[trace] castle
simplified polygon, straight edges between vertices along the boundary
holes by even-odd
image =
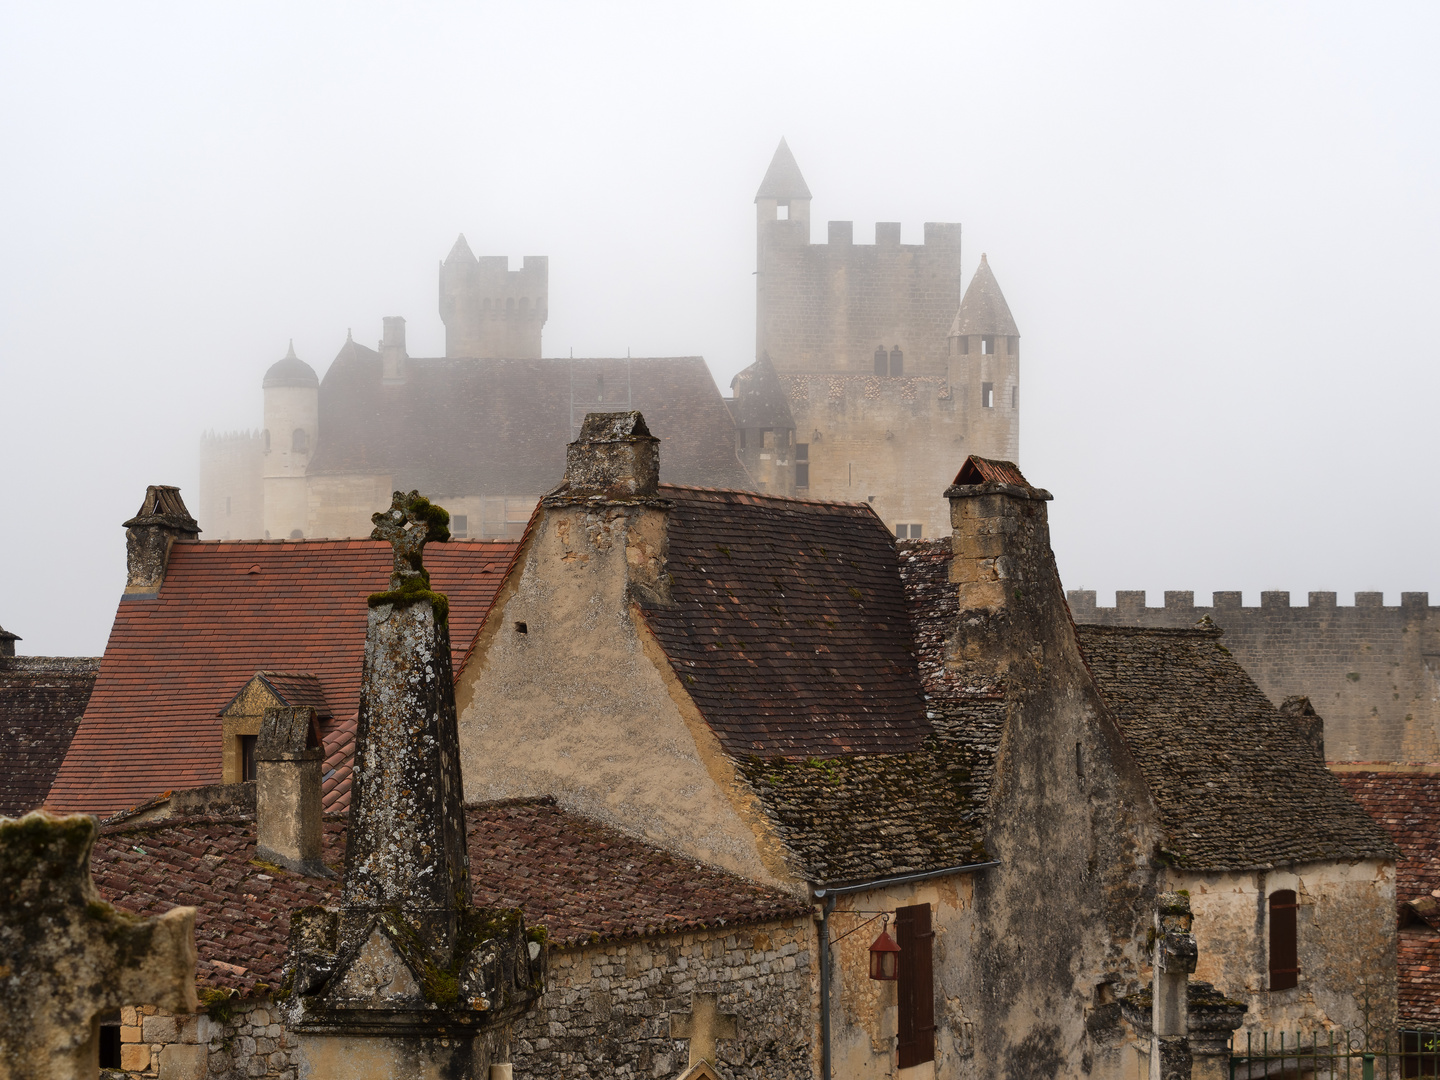
[[[966,454],[1018,458],[1018,330],[985,256],[962,296],[960,225],[927,222],[923,245],[901,245],[899,223],[878,223],[874,245],[854,244],[852,222],[830,222],[828,244],[810,243],[810,190],[783,139],[757,193],[757,361],[732,381],[732,398],[722,399],[702,358],[542,359],[541,333],[548,314],[548,258],[528,256],[512,271],[505,256],[475,257],[462,235],[439,269],[439,311],[447,333],[445,358],[409,357],[403,317],[387,317],[375,350],[348,338],[322,380],[292,350],[264,374],[264,425],[261,431],[206,435],[202,440],[199,515],[208,537],[222,539],[368,536],[370,512],[396,488],[425,490],[453,509],[459,536],[517,538],[539,498],[562,475],[564,443],[573,439],[585,412],[639,409],[666,446],[666,482],[868,503],[899,538],[929,537],[949,529],[944,492],[951,462]]]

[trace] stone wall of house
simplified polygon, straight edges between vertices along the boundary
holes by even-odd
[[[1396,1022],[1396,901],[1394,863],[1366,861],[1312,863],[1263,871],[1199,874],[1171,870],[1169,887],[1189,891],[1199,958],[1194,978],[1210,983],[1228,997],[1249,1004],[1244,1028],[1254,1032],[1305,1031],[1384,1029]],[[1299,967],[1298,986],[1287,990],[1269,991],[1269,896],[1277,890],[1293,890],[1297,896],[1296,939]]]
[[[573,1077],[670,1078],[688,1068],[691,1042],[673,1037],[672,1014],[695,1015],[695,995],[716,994],[721,1035],[733,1016],[735,1038],[721,1037],[716,1043],[718,1073],[727,1080],[810,1080],[816,1074],[811,1047],[817,1044],[818,993],[810,960],[814,930],[806,919],[757,926],[554,949],[549,959],[545,993],[537,1008],[515,1023],[511,1051],[515,1076],[562,1080]]]
[[[300,1054],[297,1037],[286,1031],[266,1000],[247,1002],[213,1017],[207,1014],[170,1015],[148,1005],[121,1009],[121,1068],[124,1076],[176,1080],[299,1080]]]
[[[1147,607],[1145,591],[1119,591],[1116,608],[1097,608],[1095,591],[1070,591],[1067,596],[1076,622],[1108,625],[1189,627],[1206,614],[1225,631],[1223,642],[1271,700],[1278,703],[1291,695],[1307,695],[1325,722],[1325,755],[1332,761],[1440,763],[1440,608],[1428,604],[1428,593],[1402,593],[1399,607],[1385,607],[1380,592],[1356,592],[1353,606],[1339,606],[1335,592],[1310,592],[1306,606],[1292,606],[1289,592],[1262,592],[1260,608],[1242,606],[1240,591],[1214,592],[1212,606],[1195,606],[1193,591],[1165,591],[1164,607]]]

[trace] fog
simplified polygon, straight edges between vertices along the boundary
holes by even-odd
[[[963,222],[965,280],[986,251],[1023,334],[1021,467],[1052,493],[1053,539],[1066,587],[1119,588],[1213,591],[1306,590],[1428,592],[1440,604],[1434,478],[1440,165],[1440,10],[1433,5],[1260,4],[592,5],[530,4],[6,5],[0,13],[0,311],[6,513],[0,620],[28,654],[100,654],[124,581],[124,530],[148,483],[178,483],[195,509],[200,432],[260,426],[262,374],[289,342],[322,375],[347,335],[373,344],[385,315],[406,316],[411,356],[444,355],[434,270],[461,231],[477,254],[551,257],[545,355],[705,355],[721,388],[754,357],[754,194],[780,136],[786,136],[813,192],[813,238],[823,243],[827,219],[854,219],[857,242],[871,242],[874,220],[902,221],[904,243],[919,243],[924,220]]]

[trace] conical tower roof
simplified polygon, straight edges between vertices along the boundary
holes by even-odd
[[[473,264],[478,262],[462,233],[458,237],[449,254],[443,262],[447,266],[458,261],[462,261]]]
[[[811,193],[783,136],[756,196],[756,200],[775,199],[782,201],[794,199],[811,199]]]
[[[265,374],[262,384],[263,388],[287,386],[310,387],[318,387],[319,381],[314,369],[295,355],[292,338],[286,356],[272,366]]]
[[[773,364],[767,353],[753,364],[739,372],[732,380],[731,387],[735,403],[734,412],[737,425],[744,428],[794,429],[795,424],[786,393]]]
[[[1018,329],[998,283],[988,264],[987,256],[982,253],[980,263],[965,294],[951,327],[950,336],[991,335],[1018,336]]]

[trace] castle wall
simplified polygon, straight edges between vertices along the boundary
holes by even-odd
[[[200,448],[200,482],[197,506],[198,520],[205,540],[258,539],[264,536],[262,466],[263,458],[263,436],[259,431],[209,433],[202,436]]]
[[[373,528],[371,514],[390,505],[393,488],[390,473],[310,476],[306,478],[306,536],[321,538],[368,538]]]
[[[899,223],[877,223],[875,245],[854,244],[852,222],[829,222],[829,244],[810,244],[808,213],[793,220],[774,220],[774,201],[761,201],[757,290],[757,356],[768,354],[781,373],[814,372],[875,373],[874,354],[877,346],[902,350],[904,375],[945,375],[947,368],[947,334],[962,297],[960,225],[926,222],[924,245],[901,245]]]
[[[1116,608],[1097,608],[1095,591],[1069,591],[1068,598],[1076,622],[1105,625],[1189,627],[1206,614],[1225,631],[1223,642],[1271,700],[1279,703],[1289,695],[1307,695],[1325,722],[1325,754],[1330,761],[1440,763],[1440,608],[1428,605],[1428,593],[1402,593],[1400,607],[1386,607],[1379,592],[1356,592],[1354,606],[1339,606],[1334,592],[1310,592],[1307,605],[1291,607],[1289,592],[1263,592],[1260,608],[1241,606],[1241,592],[1215,592],[1212,607],[1196,607],[1193,592],[1166,591],[1164,608],[1145,607],[1145,591],[1118,591]]]
[[[809,465],[809,489],[795,489],[798,496],[827,500],[869,502],[893,533],[898,524],[919,525],[922,537],[944,536],[950,531],[950,508],[943,494],[954,478],[955,466],[971,453],[1001,457],[1006,444],[975,437],[974,411],[957,405],[956,392],[944,377],[904,377],[793,375],[782,377],[796,424],[795,453],[803,444]]]

